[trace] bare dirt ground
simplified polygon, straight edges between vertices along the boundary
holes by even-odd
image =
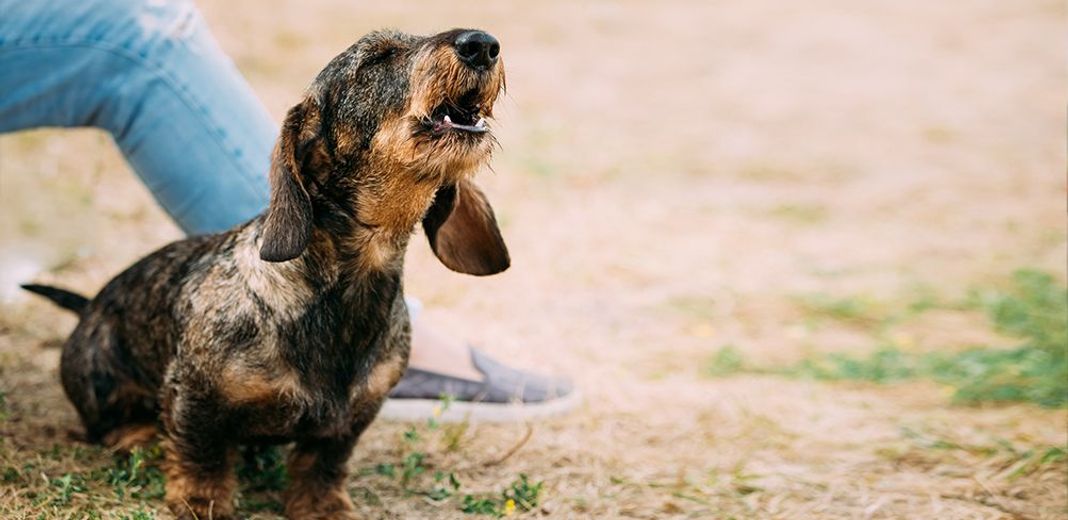
[[[888,385],[821,381],[747,373],[711,378],[711,356],[728,344],[757,364],[785,366],[821,352],[866,352],[877,346],[872,330],[835,319],[813,319],[797,303],[807,297],[862,298],[905,307],[920,294],[953,301],[974,288],[1002,284],[1016,268],[1030,267],[1064,276],[1066,251],[1064,3],[1044,0],[927,2],[910,0],[770,2],[385,2],[211,0],[200,4],[216,35],[277,118],[327,60],[367,30],[388,26],[425,34],[453,26],[480,26],[500,37],[510,86],[496,125],[502,148],[481,180],[499,212],[515,263],[501,276],[478,280],[448,272],[416,238],[409,254],[407,290],[426,302],[430,319],[513,363],[572,375],[585,394],[585,404],[569,417],[533,424],[531,438],[506,460],[494,463],[526,436],[526,425],[473,425],[423,431],[419,443],[402,440],[410,425],[379,422],[371,428],[353,460],[352,496],[368,518],[461,517],[459,496],[435,503],[374,470],[421,449],[431,471],[455,472],[465,493],[497,493],[521,473],[544,483],[538,508],[524,515],[560,518],[1064,518],[1068,504],[1068,468],[1063,457],[1033,468],[1024,454],[1065,447],[1068,414],[1027,404],[969,407],[953,405],[944,388],[925,380]],[[61,479],[113,466],[112,456],[67,438],[79,425],[57,382],[58,345],[74,320],[47,304],[14,294],[15,283],[36,278],[92,292],[136,258],[180,236],[101,133],[86,131],[35,131],[0,137],[0,296],[0,389],[7,398],[0,426],[0,511],[5,518],[169,516],[158,499],[116,499],[108,481]],[[956,349],[975,344],[1008,344],[976,310],[942,309],[895,326],[890,335],[918,350]],[[243,502],[255,517],[276,518],[273,490],[260,511]]]

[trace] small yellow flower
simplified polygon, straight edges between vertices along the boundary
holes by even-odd
[[[440,417],[442,413],[442,407],[439,403],[437,406],[436,404],[432,410],[432,413],[435,418],[440,418]]]
[[[509,516],[515,513],[516,508],[516,504],[514,499],[508,499],[505,503],[503,512],[505,516]]]

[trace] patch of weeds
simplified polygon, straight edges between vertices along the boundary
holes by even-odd
[[[528,511],[534,509],[538,504],[539,497],[544,483],[540,481],[533,483],[530,482],[526,474],[520,474],[518,479],[516,480],[504,491],[503,496],[507,501],[514,501],[515,505],[522,511]]]
[[[719,376],[740,371],[770,373],[824,380],[855,380],[887,383],[920,378],[931,379],[952,389],[954,402],[965,404],[992,402],[1030,402],[1045,407],[1063,407],[1068,405],[1068,289],[1048,274],[1031,270],[1021,270],[1014,273],[1011,286],[1005,290],[974,291],[969,306],[985,310],[996,330],[1003,334],[1021,338],[1024,342],[1014,348],[977,347],[957,352],[936,352],[920,353],[902,350],[894,346],[885,346],[865,355],[832,353],[805,360],[786,368],[763,368],[749,365],[738,351],[726,346],[712,356],[706,374]],[[938,305],[928,298],[909,306],[907,310],[895,312],[861,298],[833,299],[814,297],[802,301],[809,314],[883,329],[903,318]]]
[[[987,310],[999,331],[1008,334],[1028,338],[1031,345],[1044,351],[1062,355],[1068,347],[1068,290],[1063,285],[1059,285],[1051,275],[1033,270],[1019,270],[1014,275],[1014,288],[1007,292],[1001,291],[973,291],[973,299],[977,300],[980,306]]]
[[[120,520],[155,520],[156,518],[155,514],[151,512],[147,511],[143,509],[139,509],[133,512],[124,514],[120,516]]]
[[[403,448],[398,462],[380,463],[365,470],[364,474],[374,474],[388,479],[397,481],[406,494],[425,498],[435,502],[441,502],[460,497],[460,511],[471,514],[483,514],[495,516],[507,516],[517,511],[527,511],[536,507],[543,482],[533,483],[523,474],[498,494],[487,496],[461,494],[462,484],[456,472],[436,468],[430,461],[431,457],[425,450],[424,443],[432,439],[443,440],[446,450],[458,450],[460,439],[467,428],[443,428],[438,419],[451,405],[453,397],[442,395],[433,415],[423,426],[412,425],[401,434]]]
[[[436,471],[434,477],[435,485],[423,494],[432,500],[437,501],[445,500],[454,495],[460,490],[461,484],[456,474],[452,472],[447,473],[440,471]]]
[[[880,383],[888,383],[918,377],[922,373],[921,360],[915,356],[892,347],[888,347],[876,351],[865,357],[857,357],[847,354],[833,353],[813,359],[807,359],[783,371],[789,375],[822,380],[859,380]]]
[[[404,440],[410,443],[414,443],[419,441],[421,437],[419,431],[413,427],[406,430],[403,434]],[[431,421],[434,419],[430,419]]]
[[[243,449],[243,462],[238,468],[237,473],[247,491],[279,491],[285,488],[288,482],[288,477],[284,457],[281,450],[276,446],[270,446],[256,447],[250,446]]]
[[[468,514],[477,514],[484,515],[503,516],[500,512],[500,506],[497,500],[493,498],[477,498],[472,495],[464,495],[461,507],[461,511]]]
[[[105,477],[107,482],[112,488],[117,498],[123,500],[128,498],[139,499],[158,499],[164,496],[164,475],[158,464],[162,457],[162,450],[158,445],[150,449],[136,448],[124,457],[117,457],[115,465],[107,469]]]
[[[1058,464],[1063,465],[1068,459],[1068,451],[1064,447],[1056,446],[1049,446],[1044,448],[1028,449],[1020,458],[1019,462],[1015,464],[1008,476],[1011,479],[1032,474],[1042,468]]]
[[[423,463],[426,457],[425,453],[419,451],[410,453],[404,457],[402,464],[401,479],[401,485],[407,489],[410,483],[418,476],[425,472],[426,468]]]
[[[8,418],[9,414],[8,406],[6,397],[6,393],[2,390],[0,390],[0,421],[6,420]]]
[[[1021,447],[1005,439],[994,439],[990,442],[980,444],[955,441],[948,437],[929,432],[920,431],[905,427],[901,429],[902,436],[917,448],[926,451],[934,450],[951,453],[961,453],[986,459],[995,459],[992,466],[1000,467],[1000,474],[1011,480],[1056,466],[1063,466],[1068,460],[1068,451],[1065,447],[1048,445]]]
[[[460,450],[464,438],[470,427],[470,423],[466,421],[457,423],[444,425],[442,429],[442,439],[445,451],[452,453]]]
[[[740,372],[744,370],[746,365],[744,357],[734,345],[725,345],[716,351],[709,359],[706,365],[705,370],[706,375],[714,377],[720,377]]]
[[[250,496],[242,493],[239,497],[240,508],[245,511],[250,512],[261,512],[268,511],[280,514],[284,511],[284,507],[280,501],[270,497],[258,494]]]
[[[242,459],[237,468],[237,474],[241,483],[241,489],[239,500],[242,509],[252,512],[270,511],[280,513],[284,509],[275,492],[283,490],[288,483],[288,477],[283,450],[276,446],[245,446],[242,450]]]
[[[374,468],[374,473],[378,475],[386,477],[391,479],[396,477],[395,465],[389,463],[378,463]]]
[[[403,448],[400,460],[394,463],[378,463],[370,471],[377,475],[390,479],[399,479],[399,483],[406,493],[428,496],[443,496],[443,492],[435,487],[428,489],[422,489],[422,477],[431,467],[428,461],[428,455],[420,446],[425,436],[437,430],[440,426],[435,417],[431,417],[422,429],[417,425],[412,425],[402,433]],[[435,408],[435,416],[440,416],[452,401],[443,397],[440,402]]]
[[[1029,344],[1011,350],[985,349],[975,349],[951,355],[931,354],[924,356],[926,363],[924,372],[934,379],[955,389],[954,400],[963,403],[999,402],[1032,402],[1045,407],[1059,407],[1068,404],[1068,366],[1062,357]]]
[[[864,296],[837,298],[822,294],[815,294],[803,296],[797,299],[798,305],[807,318],[811,320],[829,319],[867,329],[883,327],[897,317],[890,313],[886,305]]]
[[[944,309],[963,310],[969,306],[958,303],[954,303],[943,299],[937,294],[933,288],[925,285],[917,285],[911,289],[911,296],[907,306],[907,313],[910,315],[918,315],[930,310],[940,308]]]
[[[6,466],[0,474],[0,482],[7,483],[13,483],[17,482],[21,480],[21,475],[18,469],[13,466]]]
[[[953,388],[955,401],[961,403],[1002,402],[1031,402],[1046,407],[1061,407],[1068,404],[1068,289],[1057,283],[1051,275],[1031,270],[1021,270],[1014,274],[1012,287],[1007,291],[978,291],[973,298],[978,306],[984,309],[999,332],[1022,338],[1024,343],[1012,349],[981,347],[953,353],[906,353],[894,347],[886,347],[866,356],[834,354],[803,362],[785,372],[818,379],[837,380],[852,379],[883,383],[915,378],[929,378]],[[859,311],[851,306],[839,310],[849,316]]]
[[[85,478],[81,474],[73,473],[67,473],[60,477],[51,479],[50,484],[53,494],[48,503],[54,506],[65,506],[70,504],[72,496],[77,493],[83,493],[88,490]]]
[[[520,474],[518,478],[496,496],[486,496],[464,495],[461,506],[461,511],[468,514],[490,515],[498,517],[511,515],[517,511],[525,512],[535,509],[538,505],[539,498],[543,485],[541,481],[532,483],[525,474]]]

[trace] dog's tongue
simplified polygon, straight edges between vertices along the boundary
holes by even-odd
[[[445,115],[443,119],[444,125],[448,128],[471,132],[480,133],[487,132],[488,129],[484,118],[480,118],[474,125],[465,125],[454,123],[448,115]]]

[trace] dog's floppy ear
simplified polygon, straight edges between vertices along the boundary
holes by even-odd
[[[271,188],[271,199],[264,226],[260,251],[261,259],[273,262],[287,261],[297,257],[305,250],[310,239],[312,227],[312,208],[302,169],[304,153],[310,142],[318,136],[320,120],[316,102],[309,96],[304,101],[290,109],[282,126],[280,135],[273,151],[269,177]]]
[[[443,264],[454,271],[480,276],[495,274],[506,270],[510,264],[508,251],[498,228],[494,213],[485,196],[475,184],[467,179],[439,188],[431,206],[423,220],[423,226],[433,251]]]

